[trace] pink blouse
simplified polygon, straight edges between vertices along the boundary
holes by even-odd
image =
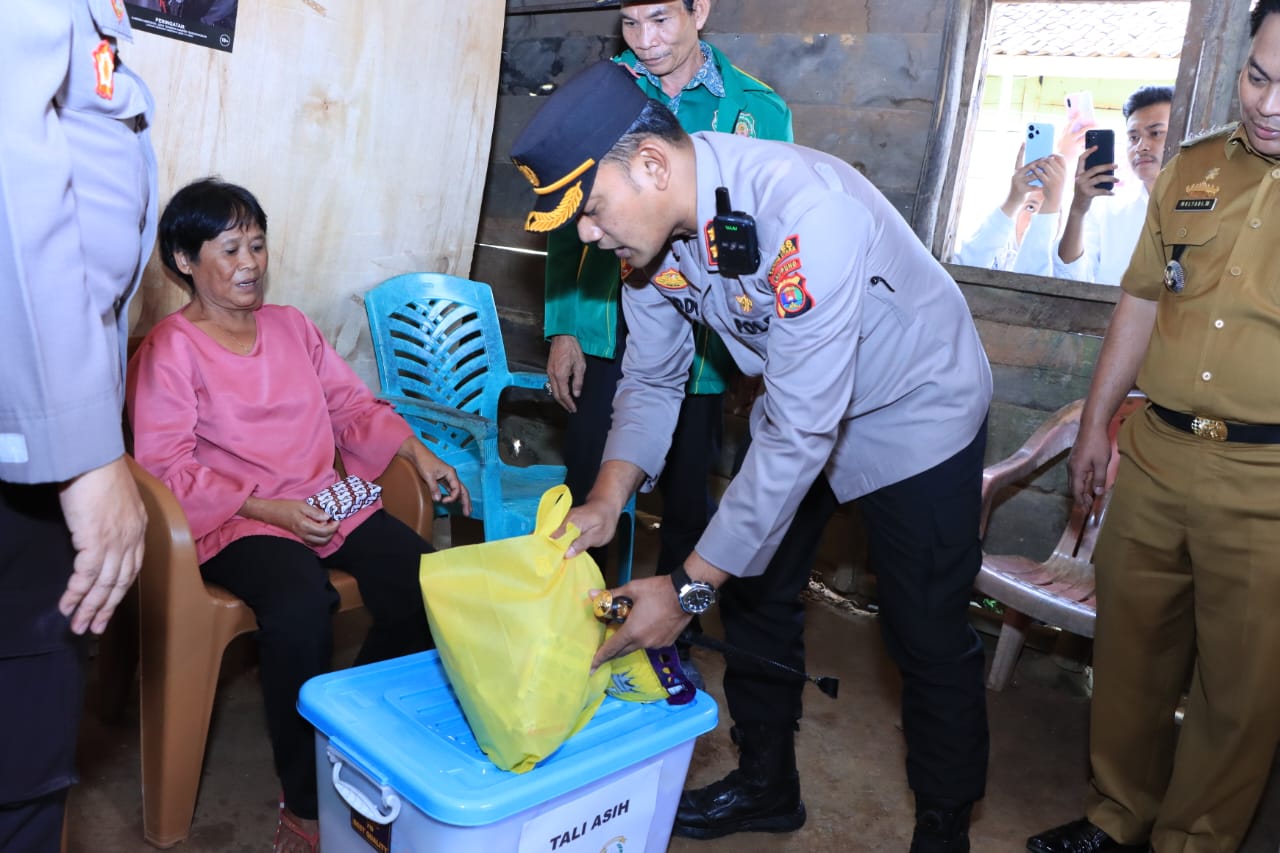
[[[371,480],[381,475],[412,429],[388,405],[375,397],[305,315],[291,306],[265,305],[256,312],[258,333],[254,348],[245,356],[228,351],[176,311],[153,327],[129,364],[127,399],[137,461],[169,487],[185,510],[202,564],[236,539],[253,535],[270,535],[298,540],[290,531],[236,514],[247,498],[303,500],[339,479],[333,463],[338,449],[347,472]],[[380,501],[342,522],[332,541],[315,551],[323,557],[339,549],[346,536],[381,505]]]

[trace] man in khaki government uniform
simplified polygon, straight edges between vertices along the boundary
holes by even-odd
[[[1156,181],[1144,230],[1122,283],[1123,293],[1107,333],[1069,465],[1073,492],[1086,505],[1101,493],[1108,457],[1107,423],[1134,382],[1152,401],[1147,411],[1128,420],[1121,433],[1118,482],[1096,551],[1098,612],[1090,750],[1093,775],[1084,818],[1028,839],[1029,851],[1067,853],[1155,849],[1156,853],[1225,853],[1238,849],[1263,791],[1280,737],[1280,618],[1280,389],[1274,374],[1280,356],[1280,125],[1280,0],[1260,0],[1251,17],[1252,49],[1239,78],[1240,124],[1186,144]],[[1173,717],[1190,675],[1191,684],[1180,734]]]

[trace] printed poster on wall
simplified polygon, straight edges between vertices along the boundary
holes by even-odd
[[[235,42],[235,23],[238,0],[138,0],[138,2],[125,2],[133,28],[137,32],[150,33],[176,39],[209,48],[231,52]]]

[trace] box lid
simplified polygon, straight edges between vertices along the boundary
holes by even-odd
[[[714,699],[702,692],[684,706],[631,703],[607,697],[589,723],[552,755],[526,774],[499,770],[478,747],[435,650],[315,677],[302,686],[298,706],[301,714],[329,739],[330,747],[347,756],[372,781],[391,788],[426,815],[440,822],[466,827],[490,824],[572,791],[667,750],[716,727],[718,713]]]

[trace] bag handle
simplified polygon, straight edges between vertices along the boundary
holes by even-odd
[[[572,496],[567,485],[561,484],[545,491],[538,505],[535,533],[550,542],[562,553],[566,551],[572,541],[576,538],[579,531],[574,525],[569,525],[566,534],[559,539],[554,539],[550,537],[561,525],[567,516],[572,504]]]

